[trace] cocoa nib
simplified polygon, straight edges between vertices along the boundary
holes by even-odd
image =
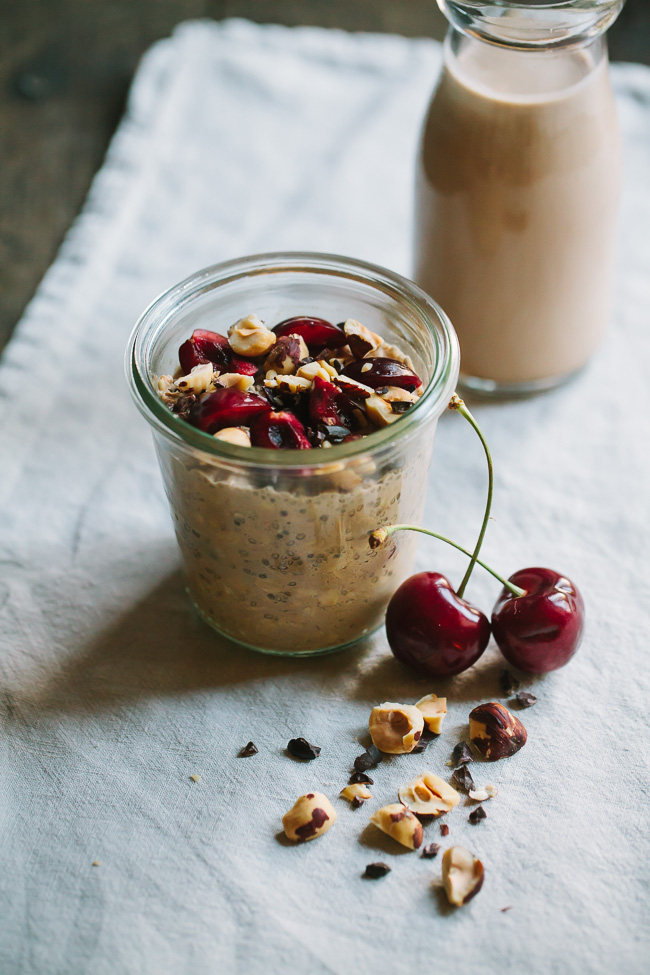
[[[506,669],[501,669],[499,676],[499,682],[504,694],[509,695],[518,689],[520,685],[519,681],[511,672]]]
[[[468,817],[468,821],[472,824],[477,824],[483,819],[487,818],[486,812],[483,806],[479,806],[470,813]]]
[[[321,807],[316,807],[312,812],[312,817],[310,821],[296,828],[295,832],[300,841],[304,841],[309,837],[315,834],[329,818],[326,812]]]
[[[412,750],[411,754],[416,754],[424,752],[430,743],[434,740],[439,737],[439,734],[433,732],[425,725],[418,742]]]
[[[470,772],[466,765],[462,765],[454,770],[452,777],[460,787],[467,791],[474,788],[474,782]]]
[[[444,823],[440,825],[440,832],[442,836],[446,836],[449,835],[449,826]]]
[[[383,862],[374,862],[367,865],[363,876],[370,879],[378,879],[383,877],[391,871],[391,867]]]
[[[240,757],[249,757],[258,753],[258,749],[253,741],[249,741],[239,752]]]
[[[321,748],[308,742],[303,736],[289,740],[287,747],[287,751],[295,757],[306,760],[313,760],[320,754]]]
[[[521,708],[527,708],[532,706],[536,703],[538,699],[534,694],[527,692],[523,691],[519,691],[515,696],[518,703]]]
[[[376,746],[372,745],[354,760],[354,767],[356,771],[363,772],[376,767],[382,760],[382,754]]]
[[[359,796],[355,796],[352,800],[351,804],[351,808],[356,810],[360,808],[364,804],[365,800]]]
[[[435,857],[438,853],[440,849],[440,845],[432,842],[424,847],[421,852],[421,856],[425,858],[431,858]]]
[[[458,766],[466,765],[474,760],[472,753],[466,742],[459,742],[454,748],[452,752],[452,761]]]
[[[365,772],[359,771],[354,771],[350,776],[349,780],[349,784],[361,784],[372,785],[374,784],[374,780],[368,776]]]

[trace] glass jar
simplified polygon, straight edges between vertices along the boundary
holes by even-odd
[[[443,306],[454,323],[461,347],[461,385],[488,394],[524,394],[556,386],[582,368],[598,346],[608,321],[620,177],[620,138],[610,81],[604,32],[620,11],[624,0],[577,0],[555,3],[484,2],[480,0],[437,0],[451,24],[444,47],[444,67],[423,128],[417,167],[415,258],[414,280]]]
[[[414,533],[400,533],[390,545],[371,552],[367,536],[375,528],[388,523],[421,521],[436,423],[454,391],[460,366],[456,335],[445,313],[412,283],[390,271],[338,256],[288,253],[259,255],[214,266],[193,275],[158,298],[144,313],[133,332],[127,352],[127,375],[137,406],[150,423],[193,603],[204,620],[221,634],[252,649],[283,655],[309,655],[341,648],[371,632],[381,623],[388,599],[412,570],[415,551]],[[228,444],[198,430],[170,412],[157,395],[156,377],[176,371],[179,345],[198,327],[225,332],[233,322],[253,312],[269,323],[304,314],[336,321],[353,317],[408,353],[426,388],[418,403],[393,424],[355,441],[311,451],[261,449]]]

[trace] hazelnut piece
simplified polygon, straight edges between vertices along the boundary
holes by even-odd
[[[355,356],[361,358],[378,347],[381,343],[381,338],[366,327],[356,320],[349,319],[344,322],[344,329],[347,339],[348,346]]]
[[[429,772],[425,772],[401,787],[398,793],[401,802],[416,814],[438,816],[449,811],[459,803],[461,797],[455,789],[439,777]]]
[[[328,382],[331,382],[332,376],[330,371],[332,367],[329,367],[327,363],[315,360],[299,367],[296,374],[299,378],[307,379],[311,382],[314,378],[318,377]]]
[[[372,815],[370,821],[381,830],[405,847],[414,850],[420,847],[423,837],[423,827],[412,811],[400,803],[394,803],[381,808]]]
[[[337,814],[326,796],[322,793],[314,792],[299,797],[292,808],[283,816],[282,820],[284,831],[289,840],[299,843],[307,842],[325,833],[336,820]]]
[[[462,906],[478,893],[481,888],[484,877],[484,870],[482,862],[474,857],[472,853],[462,846],[452,846],[445,851],[442,862],[442,876],[445,892],[450,903],[455,906]]]
[[[309,357],[309,350],[302,337],[295,335],[279,336],[264,363],[264,371],[274,370],[276,373],[287,374],[295,373],[301,361]]]
[[[369,730],[374,745],[383,752],[391,754],[402,754],[411,752],[421,737],[424,726],[424,719],[421,711],[413,705],[404,705],[396,703],[386,702],[372,709],[369,721]]]
[[[363,800],[372,799],[372,795],[365,785],[361,783],[355,783],[347,786],[340,792],[340,797],[351,802],[356,798]]]
[[[275,333],[266,328],[263,323],[257,316],[252,314],[241,319],[232,325],[228,331],[228,341],[231,348],[238,355],[250,357],[256,357],[266,354],[275,343],[276,339]]]
[[[237,427],[228,427],[220,430],[213,435],[214,439],[236,445],[246,447],[251,447],[251,442],[250,437],[244,429]]]
[[[374,393],[365,400],[365,407],[368,418],[378,427],[384,427],[390,425],[398,419],[400,414],[393,411],[391,404]]]
[[[439,698],[433,693],[420,699],[415,705],[422,713],[426,724],[430,731],[436,734],[440,733],[443,721],[447,711],[447,703],[446,698]]]
[[[521,721],[510,712],[502,705],[496,702],[489,702],[478,706],[471,711],[469,718],[470,739],[473,746],[487,759],[493,761],[513,755],[523,747],[527,739],[527,732]]]
[[[212,382],[214,368],[213,363],[209,362],[200,364],[194,367],[189,374],[178,378],[175,382],[176,387],[185,393],[190,392],[197,394],[205,392]]]
[[[221,386],[228,388],[234,388],[245,392],[251,388],[254,384],[254,376],[237,373],[225,373],[218,376],[217,382]]]

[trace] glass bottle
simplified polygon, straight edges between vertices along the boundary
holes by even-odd
[[[415,262],[414,280],[449,313],[461,343],[461,384],[487,394],[524,394],[550,388],[570,378],[586,364],[598,345],[608,322],[620,177],[620,138],[609,75],[605,31],[619,13],[624,0],[573,0],[553,3],[464,0],[437,0],[450,23],[444,51],[444,65],[423,129],[417,166]]]

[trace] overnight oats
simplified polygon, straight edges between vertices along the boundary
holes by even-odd
[[[413,537],[398,537],[393,545],[370,551],[367,537],[379,524],[421,521],[436,422],[453,393],[458,371],[458,349],[452,327],[434,303],[404,278],[342,257],[290,255],[264,255],[214,267],[192,277],[158,299],[144,314],[131,338],[127,367],[135,400],[151,424],[191,597],[201,616],[220,633],[245,646],[271,653],[305,655],[336,649],[354,642],[380,625],[389,597],[412,570],[415,552]]]

